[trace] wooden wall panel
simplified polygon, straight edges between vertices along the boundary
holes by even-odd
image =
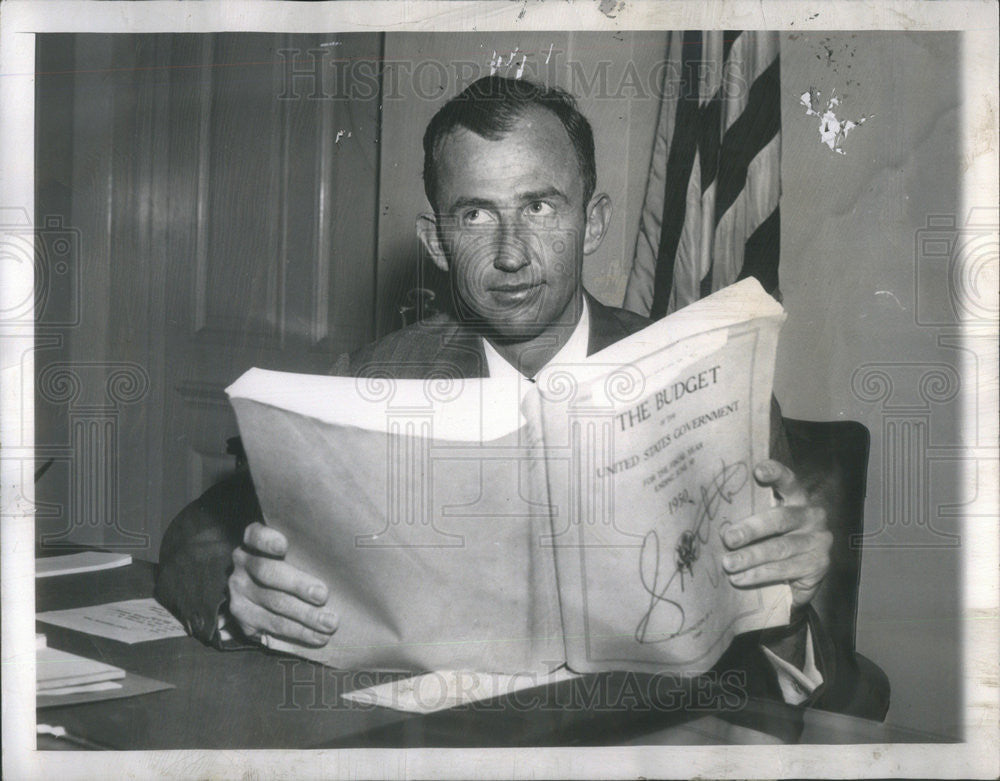
[[[299,50],[297,66],[334,37],[315,35],[40,35],[37,48],[40,72],[37,106],[39,169],[36,212],[61,215],[79,234],[79,323],[38,330],[39,445],[55,462],[39,487],[41,540],[120,546],[154,559],[166,524],[179,509],[232,467],[225,440],[237,432],[223,389],[252,365],[306,372],[326,371],[340,352],[359,346],[372,337],[378,152],[378,79],[368,100],[351,100],[322,86],[313,91],[297,76],[298,97],[283,95],[288,77],[286,50]],[[383,43],[375,33],[337,37],[338,55],[373,72]],[[314,81],[342,77],[347,88],[354,77],[324,54]],[[70,315],[74,297],[60,294],[52,305]]]
[[[276,98],[269,78],[260,79],[260,66],[223,67],[224,63],[261,62],[267,57],[267,41],[263,36],[219,36],[212,52],[210,75],[211,98],[208,121],[208,183],[206,224],[207,240],[204,254],[199,254],[198,282],[194,328],[204,336],[225,339],[275,338],[279,335],[283,269],[279,253],[283,211],[287,207],[282,190],[282,104]]]

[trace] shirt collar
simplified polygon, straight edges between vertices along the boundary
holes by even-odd
[[[581,316],[569,339],[543,368],[558,364],[573,364],[582,362],[587,356],[589,340],[589,306],[584,295]],[[518,380],[524,376],[496,350],[487,339],[482,338],[482,342],[490,378]]]

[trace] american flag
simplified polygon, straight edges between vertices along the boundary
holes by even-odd
[[[780,104],[779,41],[777,33],[744,31],[675,31],[670,34],[658,124],[635,252],[623,306],[656,319],[751,274],[773,295],[778,296],[780,161]]]

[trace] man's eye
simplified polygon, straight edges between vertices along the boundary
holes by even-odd
[[[488,224],[493,221],[492,216],[488,211],[477,209],[470,209],[463,213],[462,218],[463,224],[471,226],[484,225]]]
[[[554,213],[554,208],[549,203],[542,201],[535,201],[528,204],[527,211],[530,216],[541,217],[548,216]]]

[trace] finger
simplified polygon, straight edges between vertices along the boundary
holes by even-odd
[[[284,556],[287,552],[287,539],[281,532],[258,522],[246,526],[243,539],[245,545],[252,550],[276,556]]]
[[[289,618],[271,613],[261,606],[248,601],[238,601],[231,606],[232,615],[236,618],[245,634],[252,636],[264,633],[316,647],[325,645],[331,639],[329,634],[315,631]]]
[[[234,586],[234,576],[230,576],[230,598],[228,608],[229,613],[239,626],[244,635],[251,637],[263,630],[254,620],[255,615],[259,618],[260,614],[253,608],[255,607],[245,595],[243,591]]]
[[[339,619],[332,611],[319,609],[287,593],[266,589],[260,589],[257,593],[254,601],[273,613],[290,619],[318,633],[331,634],[338,628]]]
[[[825,568],[822,564],[822,554],[815,551],[810,551],[779,561],[771,561],[749,569],[730,575],[730,582],[735,586],[748,587],[787,582],[795,589],[806,590],[815,588],[822,579]]]
[[[817,545],[817,541],[812,535],[791,533],[780,535],[726,554],[723,558],[723,565],[727,572],[733,573],[740,572],[771,562],[778,562],[807,552]]]
[[[321,606],[325,604],[328,598],[328,590],[322,582],[281,560],[271,559],[247,554],[245,566],[246,571],[256,584],[266,589],[272,589],[285,592],[302,600]]]
[[[288,618],[316,632],[331,635],[339,626],[339,617],[330,610],[321,610],[289,594],[259,586],[244,569],[233,571],[228,581],[230,597],[229,611],[243,626],[245,632],[252,633],[248,627],[252,622],[252,616],[259,616],[259,612],[252,608],[263,607],[267,612]]]
[[[723,533],[723,541],[731,549],[742,547],[756,541],[776,535],[798,530],[805,525],[811,525],[819,520],[813,517],[819,509],[813,507],[781,506],[769,509],[728,526]]]
[[[755,477],[760,484],[772,488],[785,505],[803,505],[807,503],[807,494],[793,471],[779,461],[768,459],[758,463],[754,470]]]

